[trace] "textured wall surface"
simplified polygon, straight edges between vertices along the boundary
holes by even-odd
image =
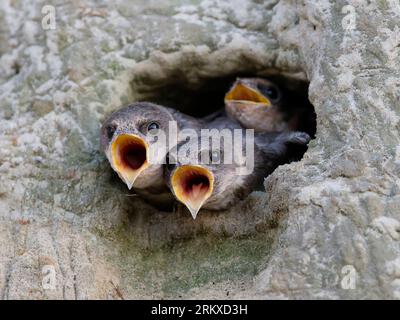
[[[259,1],[188,0],[82,1],[20,1],[2,0],[0,6],[0,294],[3,299],[24,298],[40,299],[217,298],[400,298],[400,150],[399,145],[400,79],[400,6],[394,1],[311,1],[305,0]],[[315,107],[318,119],[317,136],[301,162],[282,166],[265,180],[265,192],[254,192],[249,198],[227,212],[202,212],[195,221],[185,212],[164,213],[156,211],[128,192],[111,171],[99,148],[99,126],[104,117],[124,103],[153,97],[170,85],[195,90],[212,79],[240,73],[266,75],[278,73],[288,78],[310,81],[309,98]],[[52,3],[56,9],[56,30],[43,30],[41,7]],[[352,4],[356,15],[356,29],[347,32],[342,26],[342,7]],[[43,287],[42,282],[49,267],[55,269],[55,288]],[[349,291],[346,278],[355,274],[355,288]]]

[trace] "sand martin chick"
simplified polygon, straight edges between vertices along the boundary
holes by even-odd
[[[256,134],[253,141],[254,145],[253,157],[247,157],[248,150],[244,144],[237,148],[233,147],[229,150],[230,146],[223,143],[217,147],[202,146],[201,137],[185,142],[180,142],[177,147],[177,159],[172,159],[168,156],[165,174],[166,183],[176,198],[188,208],[194,220],[200,209],[204,208],[210,210],[223,210],[228,208],[244,198],[254,190],[261,189],[265,177],[272,173],[275,168],[286,161],[292,145],[306,145],[310,140],[309,134],[301,132],[284,132],[282,133],[268,133]],[[244,167],[253,168],[247,171]],[[252,165],[247,161],[253,161]]]
[[[293,93],[284,91],[276,84],[268,80],[260,78],[238,78],[229,91],[225,94],[225,109],[229,117],[239,122],[245,128],[251,128],[258,132],[305,131],[311,135],[315,134],[315,113],[307,106],[302,105],[303,101]]]

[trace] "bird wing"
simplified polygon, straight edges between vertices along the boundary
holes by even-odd
[[[294,131],[296,132],[268,133],[256,134],[255,139],[255,144],[258,149],[264,153],[268,158],[278,160],[279,163],[289,162],[297,159],[300,154],[304,154],[308,143],[311,139],[307,133]]]

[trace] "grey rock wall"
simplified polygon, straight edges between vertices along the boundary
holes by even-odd
[[[162,1],[0,1],[0,296],[5,299],[78,299],[181,298],[400,298],[400,157],[399,152],[400,70],[400,10],[395,1],[250,1],[194,0]],[[122,104],[135,100],[151,99],[172,83],[178,88],[196,90],[212,79],[243,73],[267,76],[281,73],[288,79],[310,81],[309,98],[315,107],[318,120],[317,135],[301,162],[282,166],[265,180],[265,192],[255,192],[246,200],[226,212],[202,212],[196,221],[180,209],[173,213],[158,212],[128,192],[111,171],[99,149],[98,132],[103,118]],[[47,3],[56,7],[56,30],[43,30],[41,9]],[[344,30],[342,7],[352,5],[355,10],[356,29]],[[55,275],[55,287],[42,286],[50,272]]]

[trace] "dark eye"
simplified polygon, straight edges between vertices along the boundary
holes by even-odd
[[[270,99],[274,101],[278,100],[280,98],[280,94],[277,88],[271,86],[265,87],[267,86],[260,88],[260,91]]]
[[[116,126],[114,125],[108,125],[106,128],[106,132],[108,139],[110,139],[111,140],[116,130]]]
[[[147,131],[149,132],[153,130],[158,130],[160,127],[158,123],[156,122],[153,122],[149,123],[147,127]]]

